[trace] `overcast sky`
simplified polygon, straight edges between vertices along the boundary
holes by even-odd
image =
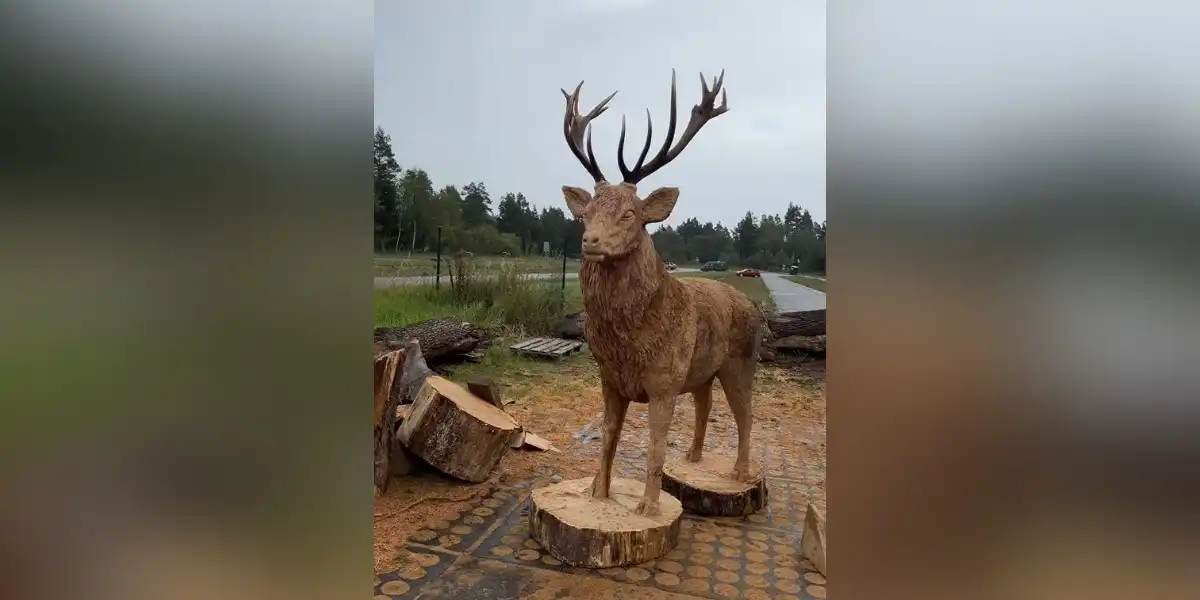
[[[612,91],[619,91],[607,111],[593,122],[593,142],[598,161],[608,180],[620,180],[615,156],[622,114],[628,115],[627,163],[633,166],[645,136],[645,109],[650,108],[656,126],[652,155],[660,145],[668,121],[671,68],[677,69],[679,136],[701,92],[699,72],[711,78],[725,68],[730,111],[707,124],[678,159],[638,184],[642,197],[660,185],[681,187],[681,197],[668,224],[674,225],[691,216],[732,225],[746,213],[782,213],[790,200],[809,210],[817,221],[825,220],[825,3],[819,0],[760,0],[742,3],[694,0],[457,0],[442,2],[376,0],[375,119],[391,136],[399,164],[424,168],[437,186],[482,180],[495,201],[505,192],[522,192],[533,205],[565,208],[561,185],[592,186],[591,178],[569,152],[561,130],[565,102],[559,90],[585,81],[580,108],[584,113]]]

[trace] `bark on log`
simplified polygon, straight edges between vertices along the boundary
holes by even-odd
[[[752,479],[746,483],[728,478],[733,469],[734,460],[728,457],[708,455],[697,463],[691,463],[681,457],[673,458],[666,463],[663,471],[662,490],[679,499],[685,511],[694,514],[709,516],[745,516],[755,513],[767,505],[768,493],[761,467],[752,464]]]
[[[640,563],[656,559],[671,551],[677,544],[681,526],[682,507],[677,499],[664,491],[659,495],[660,511],[657,516],[641,516],[634,512],[645,487],[643,482],[615,477],[610,484],[610,500],[594,501],[590,494],[592,477],[564,481],[535,490],[530,497],[529,525],[532,537],[555,558],[571,566],[595,568],[606,568]]]
[[[818,336],[793,336],[770,340],[767,343],[768,347],[776,351],[796,351],[819,356],[824,356],[826,352],[826,336],[820,335]]]
[[[581,312],[570,314],[565,317],[560,329],[560,337],[567,339],[585,339],[584,323],[586,318],[585,313]]]
[[[395,440],[397,405],[397,395],[392,393],[398,379],[398,375],[403,369],[405,357],[403,351],[392,351],[376,359],[374,371],[374,488],[377,495],[386,493],[391,473],[391,461]]]
[[[826,309],[786,312],[768,317],[767,324],[772,335],[776,338],[782,338],[796,336],[814,336],[826,334]]]
[[[413,454],[444,473],[469,482],[480,482],[485,480],[507,451],[514,436],[521,430],[519,424],[505,412],[478,398],[457,384],[438,376],[429,376],[424,381],[408,417],[401,426],[399,432],[400,441]]]
[[[400,327],[379,327],[374,330],[376,353],[380,353],[390,348],[399,348],[412,339],[419,340],[426,361],[435,362],[443,358],[465,354],[475,349],[488,337],[483,329],[469,323],[465,323],[453,317],[443,317]]]

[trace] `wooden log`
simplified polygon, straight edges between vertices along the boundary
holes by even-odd
[[[478,398],[457,384],[437,375],[427,377],[417,394],[409,415],[399,429],[399,439],[411,453],[442,472],[465,481],[483,482],[509,449],[512,439],[521,429],[517,422],[505,412]]]
[[[503,404],[501,392],[499,387],[492,378],[484,376],[477,376],[468,381],[468,391],[503,411]]]
[[[585,339],[585,334],[584,325],[586,317],[584,312],[580,312],[570,314],[565,316],[559,330],[560,337],[567,339]]]
[[[590,497],[591,477],[560,482],[535,490],[530,497],[529,525],[532,537],[555,558],[571,566],[594,568],[605,568],[641,563],[658,558],[671,551],[677,544],[681,527],[682,507],[678,500],[663,491],[659,495],[660,510],[657,516],[636,515],[635,509],[645,488],[644,483],[630,479],[614,478],[610,483],[610,499],[594,499]]]
[[[752,462],[750,481],[744,482],[729,478],[733,470],[734,459],[726,456],[708,454],[695,464],[681,457],[670,457],[663,468],[662,490],[679,499],[685,511],[694,514],[709,516],[744,516],[752,514],[767,506],[768,492],[762,469]]]
[[[399,377],[399,382],[393,392],[398,398],[397,403],[402,404],[411,404],[426,378],[435,373],[428,366],[424,358],[422,349],[418,340],[413,339],[404,343],[404,352],[406,357],[405,364]]]
[[[391,393],[403,368],[405,355],[402,351],[392,351],[376,359],[374,371],[374,489],[377,496],[386,492],[392,471],[391,462],[395,440],[398,395]]]
[[[815,355],[825,355],[826,351],[826,335],[819,335],[817,336],[792,336],[769,340],[768,347],[775,351],[785,351],[800,352]]]
[[[825,518],[815,506],[810,503],[807,508],[804,530],[801,543],[801,552],[823,576],[828,576],[826,569],[826,526]]]
[[[481,344],[488,335],[482,329],[453,317],[443,317],[419,322],[401,327],[378,327],[374,331],[376,353],[380,353],[389,349],[401,347],[410,340],[415,339],[419,341],[426,360],[435,362],[443,358],[469,353]]]
[[[826,309],[798,311],[781,313],[768,317],[767,324],[770,331],[776,339],[795,336],[813,336],[826,334]]]

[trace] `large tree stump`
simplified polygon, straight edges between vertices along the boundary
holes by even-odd
[[[418,392],[410,413],[398,430],[399,439],[411,453],[442,472],[465,481],[483,482],[509,449],[512,439],[521,429],[518,423],[505,412],[478,398],[457,384],[439,376],[428,376]]]
[[[692,463],[680,457],[669,458],[663,469],[662,490],[678,498],[685,511],[694,514],[712,516],[744,516],[755,513],[767,504],[768,493],[762,469],[752,462],[751,467],[752,478],[747,483],[728,478],[733,469],[735,460],[723,455],[705,455],[698,463]]]
[[[376,359],[374,366],[374,488],[376,496],[386,492],[391,474],[391,460],[393,452],[394,436],[396,429],[397,395],[392,393],[399,373],[403,371],[405,354],[401,351],[392,351]]]
[[[590,496],[592,477],[564,481],[535,490],[531,495],[529,519],[531,536],[553,556],[566,564],[579,567],[604,568],[640,563],[655,559],[671,551],[677,544],[681,527],[682,507],[676,499],[664,491],[659,495],[660,511],[658,516],[643,516],[636,514],[635,509],[645,489],[645,484],[631,479],[615,478],[610,483],[610,499],[596,500]]]

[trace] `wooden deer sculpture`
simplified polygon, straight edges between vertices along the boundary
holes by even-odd
[[[679,196],[679,188],[658,188],[642,199],[637,194],[636,184],[677,157],[706,122],[728,111],[722,87],[724,72],[714,80],[712,90],[701,73],[703,92],[678,143],[672,146],[677,122],[675,75],[672,71],[671,108],[666,140],[651,161],[644,162],[651,145],[652,127],[648,117],[648,136],[634,169],[629,170],[624,160],[624,118],[618,148],[618,162],[624,181],[613,185],[606,181],[593,156],[589,122],[604,112],[615,92],[583,116],[577,111],[582,81],[572,94],[562,91],[567,103],[563,126],[568,147],[595,180],[594,192],[566,185],[562,190],[571,213],[584,221],[580,280],[587,317],[584,330],[600,370],[605,408],[601,463],[591,489],[592,498],[608,498],[612,464],[629,402],[649,403],[650,441],[645,492],[636,509],[640,515],[657,515],[668,436],[677,395],[690,391],[695,401],[695,433],[688,460],[701,460],[714,379],[719,379],[738,427],[738,452],[731,478],[745,481],[749,476],[752,386],[765,319],[761,311],[747,296],[725,283],[702,279],[675,279],[669,275],[644,226],[668,219]],[[714,106],[718,93],[722,94],[722,105]],[[586,156],[582,148],[586,129]]]

